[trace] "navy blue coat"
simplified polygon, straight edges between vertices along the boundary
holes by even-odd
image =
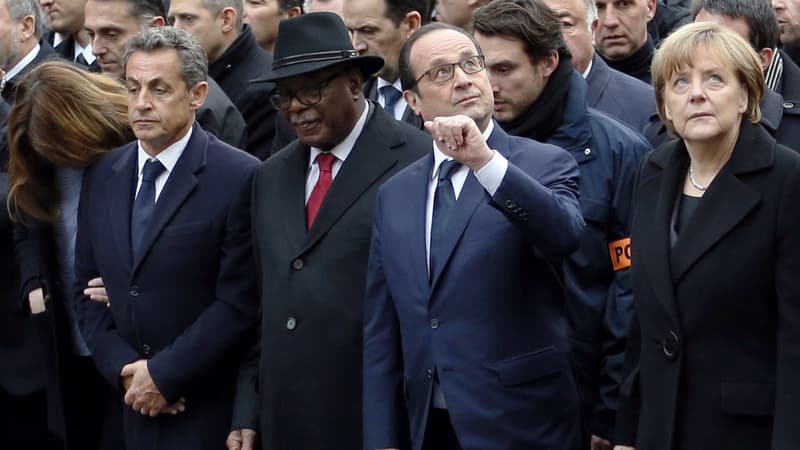
[[[569,360],[567,323],[564,312],[564,294],[550,261],[564,257],[576,248],[583,226],[577,199],[579,178],[576,161],[559,148],[508,135],[496,124],[487,144],[509,159],[508,171],[494,196],[490,196],[472,173],[468,175],[449,223],[448,257],[429,282],[426,259],[425,218],[427,191],[434,160],[430,154],[397,174],[380,188],[368,269],[364,337],[364,424],[366,449],[394,447],[404,440],[403,419],[407,413],[414,450],[420,450],[431,403],[434,368],[438,369],[439,380],[458,439],[463,450],[524,449],[574,450],[579,425],[578,394]]]
[[[152,379],[170,404],[185,396],[188,410],[175,416],[145,417],[125,407],[124,426],[128,450],[184,449],[189,450],[224,448],[231,421],[236,376],[241,357],[242,339],[255,323],[257,307],[256,281],[250,236],[249,187],[258,160],[223,143],[196,125],[156,204],[152,221],[144,237],[142,255],[134,261],[130,241],[130,216],[136,184],[137,166],[137,142],[132,142],[109,153],[85,173],[79,210],[76,250],[76,302],[82,331],[99,370],[112,386],[119,387],[122,366],[145,357]],[[89,279],[102,276],[111,302],[110,307],[88,300],[81,292]]]
[[[586,225],[579,249],[566,259],[563,268],[568,297],[567,310],[572,336],[572,345],[585,411],[591,433],[609,438],[613,430],[623,359],[633,308],[629,271],[625,263],[625,239],[629,238],[634,174],[641,158],[651,147],[640,134],[601,112],[586,107],[586,84],[578,72],[573,72],[562,125],[545,141],[568,150],[579,163],[581,175],[580,205]],[[616,242],[614,251],[623,251],[620,255],[610,251],[609,245]]]
[[[592,67],[586,80],[589,86],[587,97],[588,105],[614,117],[638,131],[642,130],[656,110],[655,98],[652,86],[637,79],[611,68],[596,52],[593,57]]]

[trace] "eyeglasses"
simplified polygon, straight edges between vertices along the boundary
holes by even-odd
[[[270,102],[276,109],[282,111],[286,110],[290,107],[292,99],[296,98],[302,105],[311,106],[320,102],[322,98],[322,90],[332,81],[342,74],[342,72],[337,72],[314,87],[301,88],[294,92],[286,90],[285,92],[277,91],[270,96]]]
[[[434,84],[441,84],[450,81],[454,76],[456,66],[460,67],[463,72],[467,74],[471,74],[479,72],[485,69],[485,59],[484,55],[475,55],[462,60],[456,63],[444,64],[436,66],[426,71],[419,78],[415,80],[415,85],[427,76]]]

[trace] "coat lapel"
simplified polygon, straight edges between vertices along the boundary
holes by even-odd
[[[391,150],[387,151],[385,147],[394,148],[404,143],[403,137],[387,124],[386,120],[392,120],[386,113],[380,114],[375,111],[376,106],[372,105],[366,123],[351,152],[342,166],[327,193],[309,233],[306,249],[316,244],[341,217],[350,206],[359,199],[366,190],[375,183],[397,163],[397,157]]]
[[[670,258],[673,279],[676,284],[691,266],[750,213],[760,201],[760,194],[741,180],[738,175],[755,170],[771,166],[774,156],[774,140],[759,126],[743,122],[739,138],[730,159],[720,171],[704,195],[695,213],[681,231]],[[762,144],[766,140],[773,145],[766,147]]]
[[[162,230],[179,209],[186,199],[196,187],[198,181],[195,174],[205,167],[208,142],[208,135],[195,123],[192,135],[187,145],[172,171],[156,203],[153,213],[153,218],[142,239],[142,250],[133,265],[133,274],[137,271]]]
[[[130,270],[132,262],[132,252],[130,240],[130,228],[131,212],[137,172],[137,147],[135,143],[128,146],[121,157],[112,167],[112,175],[106,182],[106,197],[110,218],[110,225],[114,243],[117,248],[117,252],[122,258],[122,263],[126,271]]]
[[[276,156],[284,159],[284,169],[277,172],[281,178],[279,185],[283,187],[283,195],[279,196],[277,207],[274,211],[281,211],[284,218],[286,236],[294,249],[298,252],[304,245],[308,237],[306,221],[305,196],[305,186],[308,169],[309,148],[295,141],[291,146]]]
[[[426,212],[428,188],[433,167],[433,154],[429,153],[420,164],[416,164],[411,172],[411,178],[407,187],[407,197],[409,202],[407,211],[398,211],[395,216],[405,219],[404,229],[408,230],[410,236],[408,240],[411,244],[408,249],[411,253],[409,262],[416,272],[416,279],[422,292],[427,292],[430,285],[430,278],[428,272],[427,241],[426,236]]]
[[[669,264],[670,248],[670,226],[673,207],[677,196],[680,192],[687,165],[688,156],[680,141],[675,141],[654,153],[652,159],[654,164],[663,169],[661,173],[642,181],[639,190],[636,194],[638,211],[636,213],[638,220],[643,224],[637,231],[638,239],[633,242],[634,250],[632,257],[635,265],[640,264],[653,286],[653,290],[674,323],[680,323],[675,301],[674,290]]]

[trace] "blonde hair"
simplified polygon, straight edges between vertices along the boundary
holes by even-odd
[[[15,101],[9,114],[7,135],[10,158],[9,163],[10,186],[7,206],[12,217],[19,218],[21,213],[38,220],[50,221],[58,217],[58,201],[60,197],[55,178],[55,169],[61,167],[82,168],[93,164],[105,153],[134,139],[129,123],[127,110],[128,100],[125,88],[112,78],[88,72],[65,62],[46,62],[36,67],[17,85]]]
[[[682,26],[663,41],[653,57],[651,71],[658,114],[670,132],[675,133],[673,122],[665,117],[664,94],[667,81],[682,67],[694,65],[696,54],[700,49],[717,58],[733,71],[747,92],[748,103],[744,114],[751,122],[756,123],[761,119],[761,113],[759,105],[764,94],[764,75],[759,58],[748,42],[737,33],[722,25],[710,22],[699,22]]]

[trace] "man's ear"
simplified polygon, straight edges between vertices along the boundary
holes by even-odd
[[[222,20],[222,33],[230,33],[236,31],[236,27],[238,16],[235,9],[231,7],[227,7],[222,9],[219,16]]]
[[[403,27],[406,37],[407,38],[415,31],[421,27],[421,21],[422,21],[420,13],[416,11],[412,11],[407,13],[401,22],[400,26]]]
[[[559,54],[555,51],[548,56],[544,58],[542,62],[544,65],[544,73],[545,77],[549,77],[556,69],[559,63]]]
[[[657,7],[657,0],[644,0],[646,1],[646,5],[648,9],[647,20],[647,22],[650,22],[655,16],[656,11]]]
[[[34,16],[30,15],[26,15],[19,20],[15,25],[19,27],[19,32],[18,36],[21,42],[26,41],[34,34],[35,30],[35,20]]]
[[[296,6],[289,8],[284,12],[287,16],[287,18],[292,18],[298,16],[302,14],[302,10],[299,6]]]
[[[769,48],[762,48],[758,53],[759,59],[760,59],[763,70],[766,71],[772,61],[773,55],[774,54],[773,49]]]
[[[165,18],[161,16],[154,16],[148,23],[150,27],[158,27],[165,26],[166,22]]]
[[[196,83],[189,91],[190,101],[190,107],[194,113],[202,106],[206,99],[208,92],[208,83],[204,81]]]
[[[404,99],[408,105],[414,112],[418,116],[422,117],[421,110],[419,95],[415,90],[404,90],[403,95]]]

